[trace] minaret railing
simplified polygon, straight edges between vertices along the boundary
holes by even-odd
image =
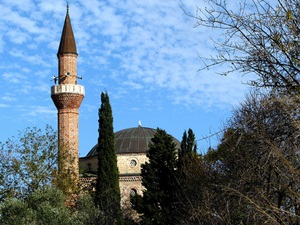
[[[85,90],[84,86],[75,84],[60,84],[51,87],[51,95],[55,95],[63,93],[73,93],[85,95]]]

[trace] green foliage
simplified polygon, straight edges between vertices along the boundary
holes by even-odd
[[[189,129],[187,135],[186,130],[183,134],[183,135],[181,143],[181,147],[178,152],[178,165],[179,171],[184,170],[185,165],[186,165],[191,158],[196,157],[197,157],[197,146],[194,133],[193,133],[192,129]],[[185,162],[186,160],[187,162],[187,163]]]
[[[197,146],[195,136],[192,129],[188,129],[188,134],[184,131],[181,143],[181,147],[178,153],[178,159],[177,182],[178,182],[177,189],[177,195],[179,203],[180,204],[176,213],[179,218],[181,224],[198,224],[201,220],[198,210],[203,206],[204,183],[206,179],[204,176],[204,168],[202,160],[202,156],[197,154]]]
[[[65,205],[65,199],[63,194],[60,190],[47,188],[46,189],[37,191],[28,196],[26,199],[18,199],[12,198],[1,204],[0,211],[0,224],[7,225],[19,224],[30,225],[38,224],[41,225],[51,224],[56,225],[66,225],[71,224],[71,214],[69,210]]]
[[[142,167],[141,176],[142,174],[142,183],[146,190],[144,191],[143,196],[137,196],[132,202],[135,208],[139,213],[143,213],[142,218],[142,224],[176,224],[176,211],[177,207],[176,188],[176,180],[175,176],[177,164],[176,155],[176,145],[173,141],[173,138],[163,130],[158,128],[156,133],[152,139],[152,143],[149,144],[149,149],[146,156],[149,158],[149,162],[146,162]]]
[[[264,95],[251,94],[247,99],[235,113],[231,119],[230,128],[225,132],[221,142],[217,149],[207,153],[207,157],[214,162],[214,169],[219,175],[219,181],[215,183],[219,188],[222,198],[222,202],[214,208],[222,218],[226,217],[229,222],[235,224],[241,223],[246,224],[264,223],[277,224],[296,224],[300,217],[299,208],[300,193],[298,187],[300,181],[299,164],[299,136],[300,132],[298,107],[299,103],[298,97],[294,98],[274,94]],[[228,207],[226,216],[219,206]]]
[[[116,150],[115,146],[114,137],[113,122],[112,111],[108,95],[109,94],[101,92],[101,106],[99,110],[99,127],[98,150],[98,170],[96,187],[95,200],[96,204],[104,215],[107,224],[121,224],[122,222],[120,204],[119,171],[118,173]]]
[[[299,110],[299,96],[288,96],[274,92],[267,94],[254,92],[249,95],[246,100],[234,113],[220,143],[216,149],[210,149],[204,157],[196,154],[195,136],[191,130],[183,135],[181,147],[178,152],[178,160],[176,160],[176,148],[171,144],[172,140],[163,130],[158,130],[151,143],[147,154],[149,161],[142,166],[142,182],[145,188],[144,195],[133,197],[131,201],[136,211],[143,214],[141,224],[253,224],[298,224],[300,216],[299,203],[300,198],[299,185],[300,181],[299,164],[299,145],[300,141]]]
[[[86,195],[81,196],[77,202],[76,211],[73,216],[72,221],[72,225],[96,225],[105,224],[104,216],[99,209],[95,204],[94,200],[90,195],[86,194]]]
[[[53,178],[52,174],[57,170],[57,134],[50,126],[46,126],[45,132],[37,128],[28,128],[24,131],[19,133],[18,138],[9,139],[4,143],[0,143],[0,198],[0,202],[11,197],[24,197],[29,194],[42,187],[51,184]]]
[[[213,28],[217,34],[212,39],[217,53],[209,59],[203,55],[204,68],[226,65],[228,69],[224,70],[221,74],[226,75],[232,72],[238,72],[243,75],[256,74],[255,80],[249,82],[249,84],[259,88],[264,87],[267,94],[257,93],[247,98],[245,102],[235,111],[217,149],[212,149],[204,156],[206,169],[210,172],[207,176],[216,177],[215,181],[209,177],[207,184],[211,186],[210,197],[206,202],[211,202],[207,209],[211,215],[215,215],[210,221],[215,224],[299,224],[300,212],[299,202],[300,198],[299,185],[300,181],[299,164],[299,133],[300,129],[299,122],[299,73],[300,69],[299,38],[300,5],[298,0],[283,0],[273,1],[263,0],[243,1],[239,2],[238,7],[232,7],[231,1],[208,0],[205,9],[198,8],[197,15],[191,15],[197,20],[198,25]]]
[[[34,214],[30,208],[28,208],[28,204],[24,201],[13,198],[13,199],[8,200],[4,203],[1,204],[0,209],[0,224],[7,225],[20,224],[29,225],[34,224],[33,222],[34,218]]]
[[[48,224],[51,220],[51,224],[63,225],[64,224],[70,224],[70,220],[71,218],[69,209],[65,205],[66,200],[63,192],[57,189],[52,189],[48,188],[48,189],[35,192],[31,195],[29,197],[27,201],[29,206],[35,213],[35,217],[39,224]]]
[[[60,189],[50,188],[46,188],[37,191],[29,195],[24,199],[11,198],[0,205],[0,225],[13,225],[17,224],[24,225],[49,225],[47,224],[56,225],[96,225],[107,224],[103,214],[96,206],[93,198],[89,195],[83,195],[78,197],[76,205],[70,208],[66,204],[66,196]]]

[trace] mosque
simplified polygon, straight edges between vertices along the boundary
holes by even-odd
[[[156,129],[144,127],[139,123],[138,127],[128,128],[115,132],[115,142],[117,154],[117,164],[119,172],[119,176],[121,199],[122,205],[129,203],[130,195],[142,194],[143,188],[141,180],[142,180],[140,173],[141,173],[141,165],[145,163],[147,159],[146,153],[148,149],[148,145],[155,133]],[[80,164],[81,178],[82,181],[88,180],[91,182],[96,182],[97,164],[97,159],[98,155],[97,150],[97,143],[90,151],[86,156],[79,159]],[[181,145],[178,140],[174,138],[175,143],[179,146]]]
[[[76,83],[80,79],[77,75],[77,52],[76,45],[69,14],[68,5],[59,47],[57,55],[58,59],[58,77],[54,77],[55,85],[51,87],[51,97],[58,111],[58,139],[59,143],[58,164],[58,173],[63,175],[57,183],[63,185],[71,180],[75,185],[79,182],[83,189],[92,189],[96,181],[97,167],[97,145],[94,146],[85,157],[78,159],[78,124],[79,108],[84,97],[85,91],[84,87]],[[114,133],[117,158],[117,164],[119,172],[119,176],[121,199],[122,205],[126,204],[129,200],[130,195],[142,194],[143,188],[141,180],[141,165],[147,161],[146,153],[148,148],[148,145],[155,133],[157,129],[143,127],[139,121],[138,126],[121,130]],[[174,138],[175,143],[180,146],[179,141]],[[72,184],[69,191],[72,192]]]

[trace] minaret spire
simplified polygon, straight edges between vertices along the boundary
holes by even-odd
[[[66,14],[63,28],[61,37],[58,51],[57,55],[59,58],[59,55],[66,53],[78,54],[77,53],[76,44],[74,35],[69,14],[69,6],[67,2],[67,10]]]
[[[59,70],[58,83],[61,84],[75,84],[77,83],[77,79],[76,60],[78,55],[77,52],[75,39],[73,31],[69,14],[69,6],[67,2],[67,10],[61,37],[57,55],[59,62]],[[66,62],[66,58],[73,61],[73,63],[64,63]],[[72,65],[75,64],[75,66]]]
[[[79,144],[78,137],[78,128],[79,108],[84,97],[85,91],[84,87],[77,84],[77,56],[76,45],[74,36],[69,15],[69,6],[67,2],[67,10],[59,47],[57,55],[58,59],[58,84],[51,87],[51,97],[58,111],[58,140],[59,144],[58,149],[58,174],[57,181],[59,188],[60,186],[65,193],[74,193],[79,179],[78,153]]]

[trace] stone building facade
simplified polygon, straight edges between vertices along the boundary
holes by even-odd
[[[143,190],[141,174],[141,165],[145,163],[148,159],[146,155],[148,148],[150,142],[156,131],[156,129],[144,127],[140,126],[124,129],[119,131],[115,133],[115,142],[117,158],[117,164],[120,178],[119,183],[120,181],[121,202],[122,206],[129,205],[130,195],[142,194]],[[87,183],[91,183],[95,182],[97,171],[97,159],[98,155],[97,150],[97,145],[95,145],[89,152],[86,157],[80,158],[80,162],[81,180]],[[180,144],[178,140],[174,138],[174,143],[175,141],[179,148]]]

